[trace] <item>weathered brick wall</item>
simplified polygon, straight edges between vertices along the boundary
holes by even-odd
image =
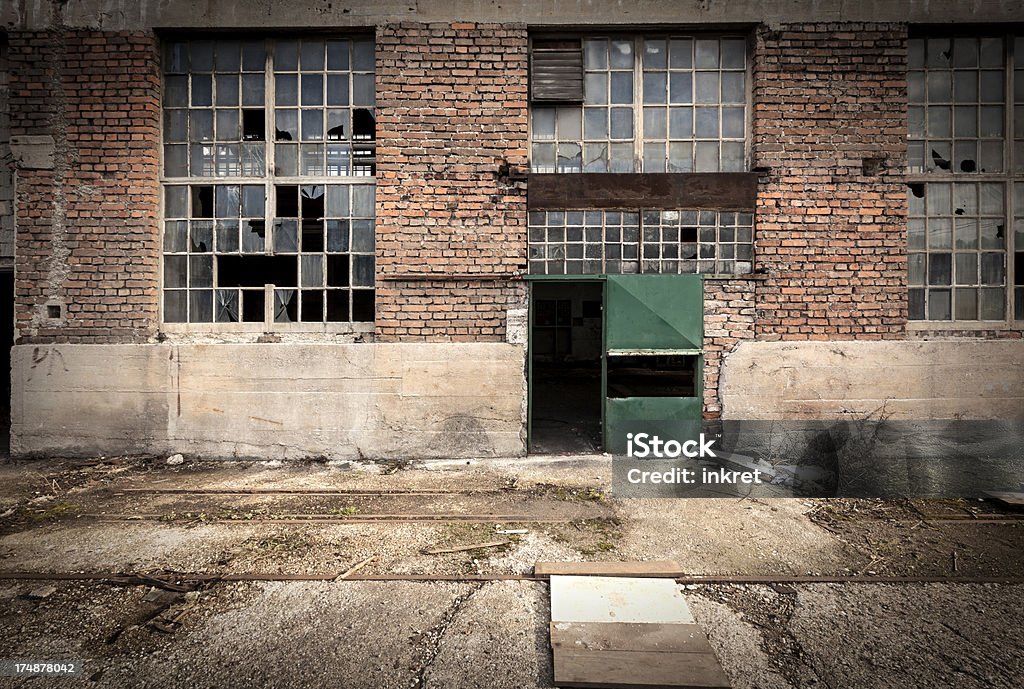
[[[755,165],[770,168],[759,190],[757,209],[757,263],[769,276],[757,289],[757,335],[760,340],[883,339],[903,337],[907,318],[905,226],[906,222],[906,189],[902,178],[906,155],[906,26],[901,24],[808,24],[758,30],[753,81],[753,138]],[[869,169],[881,160],[880,172]]]
[[[36,150],[53,148],[52,162],[20,164],[17,173],[16,323],[19,342],[123,342],[143,340],[156,331],[158,316],[159,225],[158,145],[160,122],[159,97],[160,80],[156,40],[150,33],[72,32],[11,32],[10,37],[11,125],[13,137],[52,137],[52,146],[32,140]],[[49,310],[47,306],[60,308],[59,318]]]
[[[755,339],[755,290],[756,280],[724,280],[710,279],[704,281],[704,418],[717,419],[721,417],[722,407],[719,393],[721,370],[724,359],[743,341]]]
[[[526,269],[526,184],[508,179],[508,167],[524,169],[527,161],[527,34],[525,26],[506,24],[402,24],[384,26],[378,32],[377,61],[378,144],[377,211],[377,333],[380,340],[504,340],[506,309],[525,305],[525,286],[509,278]]]
[[[9,80],[6,36],[0,36],[0,261],[5,267],[9,267],[10,261],[14,254],[14,209],[13,160],[10,147]]]

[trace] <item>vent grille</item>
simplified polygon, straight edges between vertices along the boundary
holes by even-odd
[[[583,60],[582,41],[578,39],[535,39],[531,52],[531,100],[535,102],[582,102],[584,97]]]

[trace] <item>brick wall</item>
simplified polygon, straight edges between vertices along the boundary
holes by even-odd
[[[721,368],[724,360],[742,341],[754,339],[755,323],[755,290],[756,280],[728,280],[706,279],[704,285],[704,387],[703,395],[704,416],[707,420],[720,418],[722,410],[719,392]]]
[[[22,166],[17,172],[16,324],[19,342],[123,342],[143,340],[156,331],[158,315],[159,228],[157,218],[159,205],[158,162],[160,80],[155,38],[148,33],[74,32],[14,32],[10,33],[11,136],[52,137],[53,164]],[[46,306],[60,307],[60,318],[52,318]]]
[[[906,188],[902,179],[906,155],[906,97],[905,90],[906,26],[898,24],[813,24],[763,28],[758,32],[753,83],[754,116],[753,137],[755,165],[771,168],[759,189],[757,212],[757,263],[769,276],[757,289],[757,337],[765,340],[884,339],[904,337],[906,318]],[[864,171],[866,159],[882,160],[881,172]]]
[[[468,24],[400,24],[381,27],[377,39],[378,166],[377,185],[377,333],[380,340],[503,340],[505,333],[505,311],[525,306],[525,287],[512,277],[526,266],[526,184],[508,179],[507,166],[525,168],[527,159],[527,33],[524,25]]]
[[[14,203],[13,160],[10,147],[10,128],[8,54],[6,36],[0,36],[0,264],[9,269],[14,253]]]

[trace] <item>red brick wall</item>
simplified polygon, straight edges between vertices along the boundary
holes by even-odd
[[[755,292],[757,280],[732,279],[726,280],[704,279],[704,369],[703,414],[706,419],[720,419],[722,408],[719,393],[721,367],[724,360],[741,341],[755,339]]]
[[[756,262],[769,276],[757,289],[757,337],[766,340],[887,339],[904,337],[906,318],[906,189],[902,177],[906,159],[905,24],[810,24],[758,30],[753,83],[753,141],[755,165],[770,168],[757,196]],[[864,159],[884,159],[884,168],[880,174],[863,174]]]
[[[511,277],[526,269],[526,184],[510,181],[503,172],[508,166],[525,168],[527,161],[527,34],[525,26],[463,23],[443,24],[402,24],[381,27],[377,39],[378,166],[377,185],[377,333],[380,340],[502,340],[505,335],[505,311],[525,306],[525,286]]]
[[[19,342],[122,342],[144,340],[157,330],[158,311],[159,229],[158,145],[160,122],[159,98],[160,78],[155,38],[147,33],[79,32],[11,32],[10,37],[11,122],[12,136],[52,136],[54,143],[53,169],[19,169],[17,173],[16,324]],[[46,304],[61,304],[61,319],[48,319]]]

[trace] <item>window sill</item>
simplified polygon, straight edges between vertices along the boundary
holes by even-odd
[[[906,331],[918,334],[927,334],[932,333],[939,335],[953,331],[1024,331],[1024,321],[915,321],[907,321]]]

